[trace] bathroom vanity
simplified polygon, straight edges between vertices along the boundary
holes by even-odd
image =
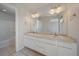
[[[65,6],[61,6],[60,9],[62,9],[62,11],[58,13],[51,14],[49,13],[48,15],[48,12],[44,12],[46,9],[47,8],[43,9],[41,8],[37,14],[41,15],[39,16],[34,18],[30,17],[30,21],[27,17],[26,21],[27,20],[25,25],[27,26],[25,26],[26,30],[25,32],[28,32],[24,34],[24,46],[29,48],[40,53],[45,54],[43,55],[54,56],[76,56],[77,54],[77,45],[75,40],[73,36],[70,37],[69,37],[70,35],[69,34],[68,31],[68,22],[69,24],[67,17],[68,19],[68,15],[65,14],[66,8],[63,7]],[[61,34],[66,34],[64,35]],[[69,35],[69,36],[66,36],[68,35]],[[72,39],[71,37],[72,37],[73,37]],[[48,11],[48,8],[47,9]]]
[[[24,46],[29,48],[33,50],[48,56],[76,56],[77,54],[77,46],[75,40],[67,36],[61,35],[51,35],[44,33],[40,34],[42,33],[26,33],[24,36]]]

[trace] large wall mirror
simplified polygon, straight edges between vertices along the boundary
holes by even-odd
[[[65,18],[64,15],[65,14],[64,11],[65,11],[63,7],[62,6],[58,6],[52,9],[49,9],[50,12],[49,12],[44,8],[43,10],[42,8],[40,12],[39,10],[39,14],[37,11],[37,13],[33,15],[32,14],[33,18],[32,17],[28,20],[30,20],[30,25],[27,27],[30,27],[30,31],[28,32],[38,33],[42,33],[55,34],[65,34],[66,32],[66,26],[65,25],[67,24],[64,18]],[[48,9],[48,8],[47,7],[47,9]],[[36,17],[35,18],[35,16],[36,16]],[[27,21],[27,23],[28,23],[28,22]]]
[[[34,30],[32,31],[38,33],[42,33],[55,34],[60,34],[62,31],[62,26],[64,22],[63,15],[63,13],[60,14],[52,16],[41,16],[37,18],[32,19],[34,20],[34,25],[33,23]]]

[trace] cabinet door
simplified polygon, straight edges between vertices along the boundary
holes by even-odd
[[[58,48],[57,52],[58,56],[72,56],[73,55],[72,50],[72,49],[65,48],[61,47],[56,47]]]
[[[52,56],[57,56],[57,46],[50,45],[46,45],[46,49],[47,55]]]
[[[30,38],[28,38],[28,37],[24,39],[24,46],[32,49],[35,49],[36,46],[34,40]]]
[[[46,55],[52,56],[56,56],[57,54],[57,46],[55,45],[51,45],[47,43],[39,41],[37,41],[36,44],[39,49],[40,52]]]
[[[76,43],[69,43],[61,42],[56,43],[58,44],[58,46],[57,44],[58,48],[57,52],[58,50],[58,55],[63,56],[73,56],[77,55],[77,47]]]

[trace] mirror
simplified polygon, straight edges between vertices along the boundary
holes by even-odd
[[[62,8],[57,8],[53,10],[53,9],[50,9],[48,8],[46,9],[44,8],[44,9],[42,9],[35,13],[32,14],[30,14],[30,17],[29,18],[28,17],[26,22],[27,28],[26,29],[27,29],[27,32],[32,32],[32,33],[65,34],[67,33],[67,21],[65,19],[64,15],[65,15],[64,11],[65,11],[63,7]],[[49,13],[48,11],[52,11]],[[61,10],[62,12],[60,12]],[[55,13],[53,14],[53,12]],[[63,12],[62,9],[63,9]],[[48,9],[49,9],[49,10]],[[57,9],[57,10],[56,9]],[[56,11],[57,11],[57,12]],[[55,12],[56,12],[56,13]],[[50,14],[51,13],[51,14]],[[32,17],[33,16],[33,17]]]
[[[34,25],[33,23],[34,30],[32,31],[38,33],[42,33],[55,34],[60,34],[63,23],[63,14],[61,13],[62,14],[51,16],[41,16],[37,18],[32,19],[34,20]],[[60,27],[61,27],[61,28],[60,29]]]

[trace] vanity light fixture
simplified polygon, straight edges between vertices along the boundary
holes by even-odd
[[[75,12],[73,15],[74,16],[76,16]]]
[[[63,8],[61,7],[57,7],[59,8],[56,8],[49,10],[49,13],[52,14],[57,14],[63,11]]]
[[[50,14],[54,14],[55,13],[55,9],[51,9],[49,12]]]
[[[61,7],[57,7],[59,8],[55,9],[56,13],[59,13],[63,11],[63,8]]]
[[[34,14],[32,14],[32,18],[36,18],[40,16],[40,14],[36,13]]]
[[[33,14],[31,15],[33,19],[34,18],[37,17]]]
[[[4,9],[2,11],[4,12],[8,10]]]

